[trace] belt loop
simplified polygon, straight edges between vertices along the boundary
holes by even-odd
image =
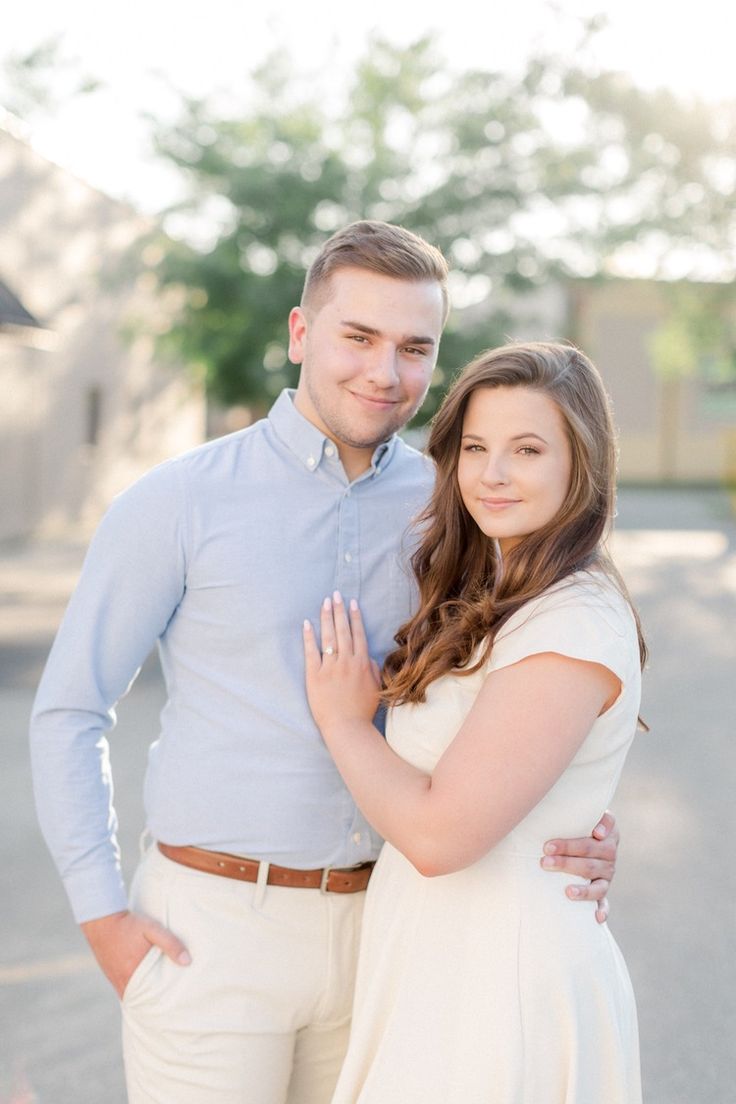
[[[259,865],[258,873],[252,906],[256,909],[261,909],[264,901],[268,879],[270,864],[268,861],[261,861]]]
[[[319,888],[321,895],[326,895],[328,891],[328,883],[332,868],[326,865],[323,869]]]

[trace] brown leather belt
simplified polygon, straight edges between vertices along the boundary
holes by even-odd
[[[375,863],[370,861],[351,868],[338,868],[326,867],[321,869],[301,870],[269,864],[267,885],[316,889],[332,893],[355,893],[366,889]],[[258,879],[259,861],[190,846],[172,846],[158,841],[158,850],[168,859],[196,870],[242,881],[255,883]]]

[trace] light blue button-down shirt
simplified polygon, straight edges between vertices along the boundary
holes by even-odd
[[[428,498],[433,475],[429,462],[397,437],[376,448],[369,471],[349,483],[334,444],[295,410],[290,392],[283,392],[266,419],[245,430],[217,440],[155,468],[114,501],[92,541],[80,579],[52,649],[35,701],[31,732],[34,783],[41,826],[63,878],[78,922],[127,908],[117,846],[105,733],[115,724],[114,708],[157,640],[167,691],[160,732],[151,750],[145,784],[147,827],[156,839],[240,854],[293,867],[347,866],[375,857],[380,843],[354,805],[314,725],[305,699],[301,624],[306,617],[316,624],[321,600],[335,589],[361,602],[372,654],[380,661],[392,645],[394,632],[411,611],[412,591],[407,563],[412,541],[406,526]]]

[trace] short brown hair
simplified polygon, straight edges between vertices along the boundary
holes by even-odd
[[[302,309],[315,308],[327,290],[332,274],[341,268],[354,267],[413,282],[434,281],[440,285],[444,307],[443,325],[449,312],[448,275],[447,263],[440,250],[416,234],[402,227],[378,221],[361,220],[348,225],[329,238],[307,272],[301,302]]]

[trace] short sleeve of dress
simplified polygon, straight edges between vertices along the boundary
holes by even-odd
[[[627,602],[610,581],[580,573],[562,582],[526,604],[511,617],[498,633],[486,669],[490,672],[514,664],[529,656],[549,652],[603,665],[613,672],[624,686],[628,684],[634,670],[638,670],[638,646],[635,622]]]

